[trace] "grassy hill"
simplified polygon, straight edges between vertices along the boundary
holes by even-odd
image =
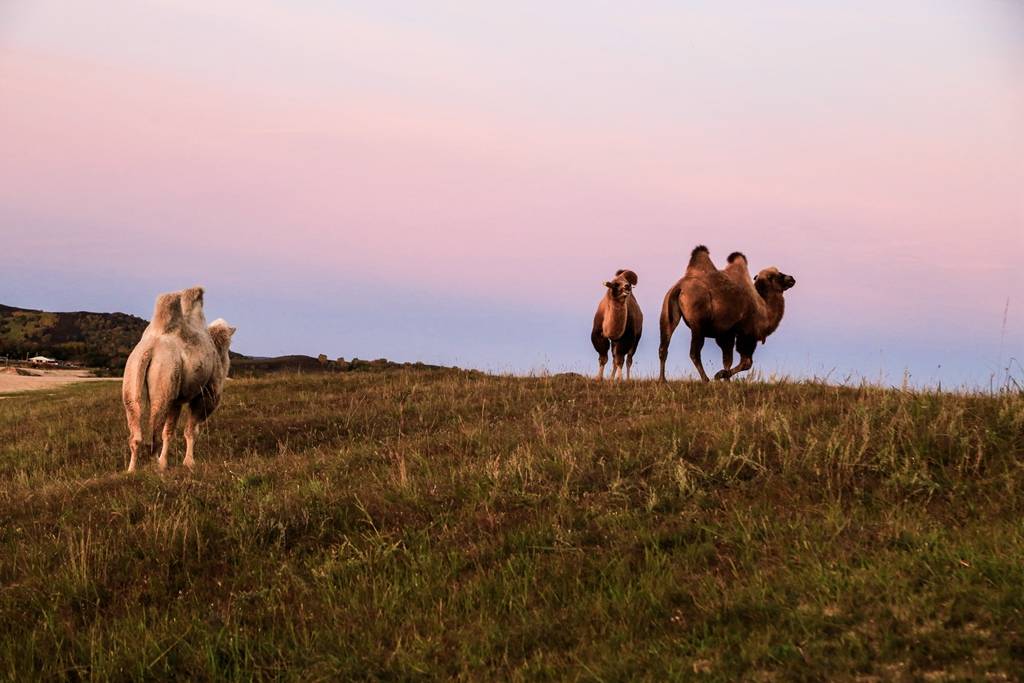
[[[453,371],[395,370],[370,373],[279,375],[231,381],[221,410],[197,443],[198,470],[125,475],[126,437],[117,384],[81,385],[50,397],[30,395],[0,401],[0,676],[8,677],[346,680],[356,678],[663,680],[1014,680],[1024,668],[1024,396],[969,396],[802,384],[603,384],[575,377],[505,378]]]
[[[0,305],[0,356],[23,358],[27,355],[42,355],[94,367],[121,368],[149,322],[141,318],[122,313],[64,312],[47,312]]]

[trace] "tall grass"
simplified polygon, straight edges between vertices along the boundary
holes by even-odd
[[[125,475],[126,437],[116,386],[88,385],[0,402],[0,669],[8,678],[336,679],[340,678],[589,679],[850,679],[1015,677],[1024,665],[1024,531],[1021,515],[1024,398],[1010,391],[994,396],[837,387],[814,383],[600,384],[579,377],[513,378],[452,371],[407,371],[235,380],[197,446],[198,470]]]

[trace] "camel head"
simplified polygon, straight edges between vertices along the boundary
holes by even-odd
[[[217,351],[223,353],[228,350],[232,336],[238,329],[231,326],[223,319],[218,319],[209,325],[208,329]]]
[[[771,292],[783,292],[793,287],[796,282],[795,278],[790,275],[780,272],[775,266],[761,270],[754,278],[754,283],[759,293],[763,296]]]
[[[609,296],[618,301],[625,302],[631,293],[633,287],[637,285],[638,281],[636,273],[630,270],[624,269],[619,269],[614,279],[603,283],[609,290]]]

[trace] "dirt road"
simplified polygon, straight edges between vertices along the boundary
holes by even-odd
[[[88,370],[64,369],[12,368],[0,368],[0,394],[50,389],[78,382],[103,381],[121,381],[118,377],[108,378],[95,377]]]

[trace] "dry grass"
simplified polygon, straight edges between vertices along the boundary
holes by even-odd
[[[224,405],[197,446],[198,470],[125,476],[126,436],[116,385],[84,385],[0,403],[0,674],[12,678],[336,679],[340,678],[591,679],[850,679],[1015,677],[1024,665],[1024,532],[1021,517],[1024,398],[1015,393],[986,397],[786,383],[600,385],[581,378],[499,378],[469,372],[406,371],[238,380],[229,385]]]

